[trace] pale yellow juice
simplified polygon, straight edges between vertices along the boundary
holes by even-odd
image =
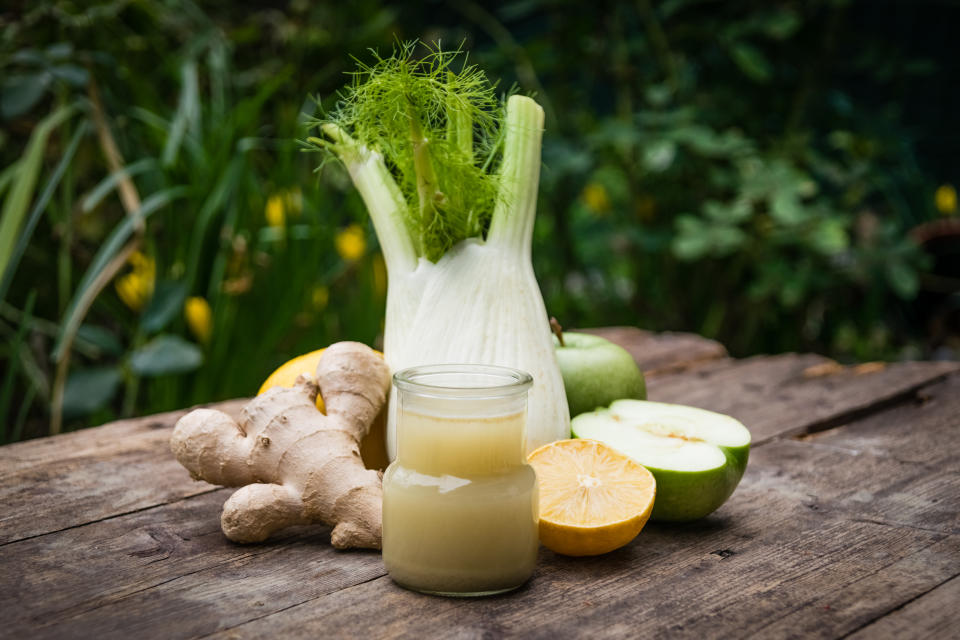
[[[383,559],[390,576],[402,585],[424,591],[454,594],[495,592],[518,587],[532,574],[538,549],[538,487],[533,469],[525,463],[524,410],[498,416],[478,401],[474,417],[470,417],[470,400],[461,400],[457,406],[457,417],[444,416],[444,401],[438,400],[431,405],[400,409],[397,433],[398,457],[385,473],[383,509]]]

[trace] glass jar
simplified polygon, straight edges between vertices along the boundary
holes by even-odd
[[[519,587],[533,574],[538,550],[538,488],[535,474],[525,458],[526,394],[533,381],[528,373],[503,367],[480,365],[432,365],[404,369],[393,376],[397,392],[397,458],[387,469],[383,479],[383,559],[388,573],[399,585],[426,593],[454,596],[475,596],[499,593]]]

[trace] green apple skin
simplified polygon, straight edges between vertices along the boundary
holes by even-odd
[[[711,443],[719,449],[725,460],[720,466],[696,471],[687,471],[654,466],[640,459],[640,455],[631,456],[654,474],[656,482],[656,498],[650,519],[662,522],[689,522],[703,518],[715,511],[731,496],[743,476],[749,459],[750,439],[748,434],[746,444],[735,446],[727,446],[717,443]],[[576,438],[582,437],[598,440],[630,456],[630,446],[620,441],[615,432],[595,433],[591,423],[597,419],[606,419],[611,410],[621,403],[616,403],[609,409],[598,409],[572,421],[572,435]],[[627,427],[629,419],[625,419],[626,423],[622,427],[618,424],[617,428]]]
[[[747,464],[749,453],[749,445],[741,447],[720,447],[728,462],[720,468],[697,472],[681,471],[644,466],[654,475],[657,485],[657,493],[651,518],[655,521],[668,522],[687,522],[697,520],[707,516],[720,507],[732,494],[741,480]]]
[[[563,332],[564,346],[560,347],[558,339],[554,338],[555,350],[563,381],[571,417],[610,405],[614,400],[627,398],[641,400],[646,398],[645,380],[642,372],[628,351],[610,341],[598,336],[571,332]]]

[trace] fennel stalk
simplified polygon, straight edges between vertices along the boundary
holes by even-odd
[[[501,104],[482,71],[473,66],[452,69],[459,53],[434,50],[424,58],[414,60],[412,43],[370,66],[362,64],[333,114],[317,123],[326,138],[310,138],[309,143],[334,153],[343,163],[369,211],[382,249],[389,277],[383,353],[392,370],[434,363],[481,363],[516,367],[532,374],[535,382],[529,393],[527,450],[569,436],[569,414],[547,314],[531,263],[531,240],[536,209],[544,112],[533,99],[514,94]],[[387,449],[392,460],[395,456],[395,422],[392,413],[388,422]]]

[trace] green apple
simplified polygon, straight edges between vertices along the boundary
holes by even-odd
[[[618,400],[606,408],[577,416],[571,424],[574,437],[598,440],[631,457],[653,473],[657,486],[652,519],[661,521],[682,522],[702,518],[720,507],[733,492],[745,471],[748,459],[751,435],[744,425],[730,416],[687,406],[636,400]]]
[[[571,417],[608,405],[615,400],[626,398],[644,399],[646,395],[644,376],[631,355],[626,350],[610,341],[598,336],[571,332],[562,332],[563,345],[555,338],[555,350],[563,380]]]

